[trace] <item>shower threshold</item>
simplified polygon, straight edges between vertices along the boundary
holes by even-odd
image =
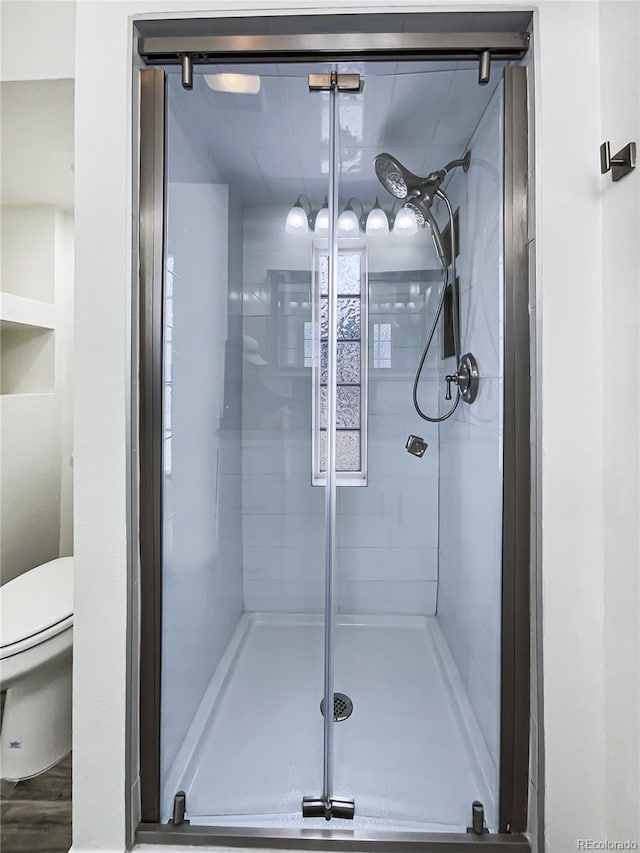
[[[335,630],[335,689],[353,698],[354,714],[334,728],[334,789],[354,797],[357,809],[353,821],[301,817],[301,798],[320,788],[322,776],[322,715],[320,710],[323,664],[323,622],[320,614],[247,613],[243,614],[167,776],[163,791],[163,821],[168,821],[174,793],[184,789],[190,825],[266,829],[337,829],[464,833],[470,821],[472,800],[484,803],[488,827],[495,832],[496,812],[493,794],[496,771],[435,616],[336,616]]]

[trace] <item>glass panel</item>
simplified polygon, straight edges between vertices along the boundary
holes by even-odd
[[[366,80],[363,92],[339,94],[342,160],[340,200],[367,216],[378,200],[389,225],[376,213],[378,229],[357,235],[365,247],[368,305],[367,320],[359,325],[352,297],[339,296],[343,312],[340,337],[366,340],[369,374],[361,389],[365,406],[360,426],[366,430],[366,488],[338,488],[336,513],[337,591],[335,686],[354,701],[353,717],[334,728],[335,795],[354,798],[360,820],[384,821],[385,829],[465,832],[470,802],[483,801],[489,826],[496,829],[500,690],[500,620],[502,491],[501,464],[502,375],[502,99],[500,81],[492,77],[490,91],[478,86],[475,72],[425,64],[425,72],[414,73],[412,63],[399,63],[396,75],[378,74],[374,63],[358,65]],[[439,425],[421,419],[413,408],[413,379],[442,290],[443,272],[429,232],[398,216],[401,204],[378,180],[374,166],[375,156],[387,151],[416,175],[425,176],[464,154],[468,147],[472,153],[470,170],[453,169],[443,187],[458,213],[461,345],[484,365],[480,396],[472,406],[461,402],[453,416]],[[444,376],[455,371],[455,359],[442,357],[443,336],[441,320],[422,372],[418,395],[423,409],[436,417],[449,409]],[[358,464],[358,431],[338,430],[340,465]],[[422,436],[429,446],[422,459],[406,452],[407,436]],[[436,200],[431,211],[446,242],[448,219],[446,205]]]
[[[292,71],[272,65],[237,69],[259,92],[220,91],[221,75],[197,65],[192,92],[184,90],[176,68],[167,71],[167,197],[164,355],[164,458],[161,749],[162,822],[170,819],[174,792],[185,789],[191,823],[265,826],[301,820],[302,797],[321,793],[323,774],[323,644],[325,553],[324,488],[312,487],[312,372],[320,366],[311,295],[314,231],[287,229],[288,213],[304,188],[318,200],[327,196],[327,97],[308,92],[307,67]],[[304,143],[292,149],[289,115],[296,116]],[[302,187],[298,152],[304,150],[308,159]]]
[[[170,819],[173,794],[184,788],[192,824],[327,829],[326,821],[301,819],[302,796],[320,796],[323,780],[324,635],[335,608],[334,685],[353,700],[353,716],[333,728],[334,796],[357,801],[355,824],[332,821],[332,828],[465,831],[473,799],[484,802],[489,826],[496,827],[499,699],[502,381],[502,140],[500,75],[478,88],[477,71],[430,63],[415,74],[415,64],[361,65],[367,84],[360,94],[340,94],[340,206],[369,213],[378,198],[389,223],[404,221],[404,230],[380,227],[341,242],[338,256],[336,506],[333,609],[325,609],[325,491],[316,475],[327,468],[328,237],[319,212],[329,187],[329,95],[308,92],[307,72],[329,70],[329,66],[273,65],[218,69],[196,66],[193,92],[182,90],[179,71],[169,69],[167,91],[167,217],[165,306],[162,717],[162,821]],[[469,148],[473,151],[470,171],[454,170],[444,187],[459,211],[462,347],[473,351],[485,371],[478,400],[438,426],[421,420],[412,407],[413,376],[441,293],[442,271],[429,234],[406,217],[375,177],[374,156],[386,149],[417,175],[427,175]],[[454,360],[441,358],[443,331],[438,328],[418,389],[426,410],[445,412],[443,376],[456,368]],[[226,71],[252,77],[241,92],[220,89]],[[423,436],[429,447],[421,460],[405,451],[407,434]],[[431,212],[446,233],[446,209],[437,201]]]

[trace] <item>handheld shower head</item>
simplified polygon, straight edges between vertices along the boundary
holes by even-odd
[[[376,156],[374,162],[375,171],[380,182],[389,193],[399,199],[403,199],[407,197],[410,188],[419,188],[420,179],[403,166],[396,158],[387,153],[383,153]]]
[[[451,261],[440,231],[431,211],[434,195],[447,199],[440,187],[448,172],[457,167],[462,167],[466,173],[470,167],[471,152],[467,151],[463,158],[450,161],[443,169],[432,172],[425,177],[420,177],[412,173],[393,156],[387,153],[382,153],[376,156],[374,162],[375,171],[380,182],[389,193],[399,199],[405,200],[404,206],[413,211],[419,225],[424,225],[429,229],[440,261],[444,268],[448,267]]]
[[[399,199],[412,198],[427,192],[431,194],[438,188],[446,175],[446,171],[442,170],[434,172],[423,178],[412,173],[393,156],[385,152],[376,156],[374,163],[376,174],[380,182],[389,193]]]
[[[429,229],[437,254],[442,265],[445,269],[450,265],[451,261],[449,254],[445,246],[444,239],[431,210],[431,199],[427,200],[421,197],[406,201],[404,206],[413,212],[419,225],[425,226]]]

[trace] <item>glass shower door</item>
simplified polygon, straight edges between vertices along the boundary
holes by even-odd
[[[320,370],[319,321],[312,296],[314,244],[326,246],[329,232],[318,211],[329,189],[330,95],[309,92],[307,67],[256,66],[195,68],[192,91],[184,89],[174,67],[166,73],[166,221],[164,319],[164,430],[161,736],[162,820],[170,819],[175,793],[185,791],[187,817],[193,824],[279,826],[300,819],[303,796],[320,796],[331,762],[320,703],[326,690],[324,656],[326,547],[324,481],[314,481],[313,370]],[[290,223],[287,212],[301,193],[313,198],[313,212],[303,202]],[[325,450],[329,464],[333,444]]]
[[[464,832],[471,819],[471,802],[482,801],[488,825],[496,826],[499,707],[502,472],[501,335],[502,99],[499,73],[486,88],[477,85],[477,69],[430,63],[360,63],[363,91],[338,93],[340,211],[336,238],[343,269],[350,263],[358,272],[359,345],[365,350],[359,375],[343,388],[335,375],[337,436],[359,429],[357,473],[348,470],[344,458],[336,471],[333,667],[337,714],[333,734],[335,791],[354,798],[356,819],[369,827]],[[441,184],[454,209],[462,351],[473,350],[483,369],[479,399],[473,406],[460,402],[452,417],[439,424],[421,419],[413,406],[414,377],[445,283],[445,271],[431,233],[378,178],[374,166],[377,155],[388,153],[417,176],[427,176],[464,154],[471,149],[471,168],[454,167]],[[418,391],[421,408],[436,419],[451,409],[445,378],[458,368],[451,349],[452,311],[447,302],[422,370]],[[451,234],[447,208],[442,200],[426,197],[445,245]],[[419,436],[428,446],[422,458],[406,451],[410,436]],[[338,301],[341,297],[341,273],[336,271]]]

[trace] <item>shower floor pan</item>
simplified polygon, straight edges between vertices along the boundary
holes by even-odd
[[[301,797],[322,793],[323,719],[320,709],[323,687],[323,628],[321,616],[249,613],[242,617],[166,779],[162,797],[167,821],[174,792],[186,791],[187,817],[195,825],[277,828],[321,828],[464,832],[470,821],[472,800],[483,802],[489,827],[495,830],[495,769],[435,617],[337,616],[335,620],[335,691],[347,694],[354,704],[350,718],[334,724],[334,796],[355,799],[355,820],[302,819]]]

